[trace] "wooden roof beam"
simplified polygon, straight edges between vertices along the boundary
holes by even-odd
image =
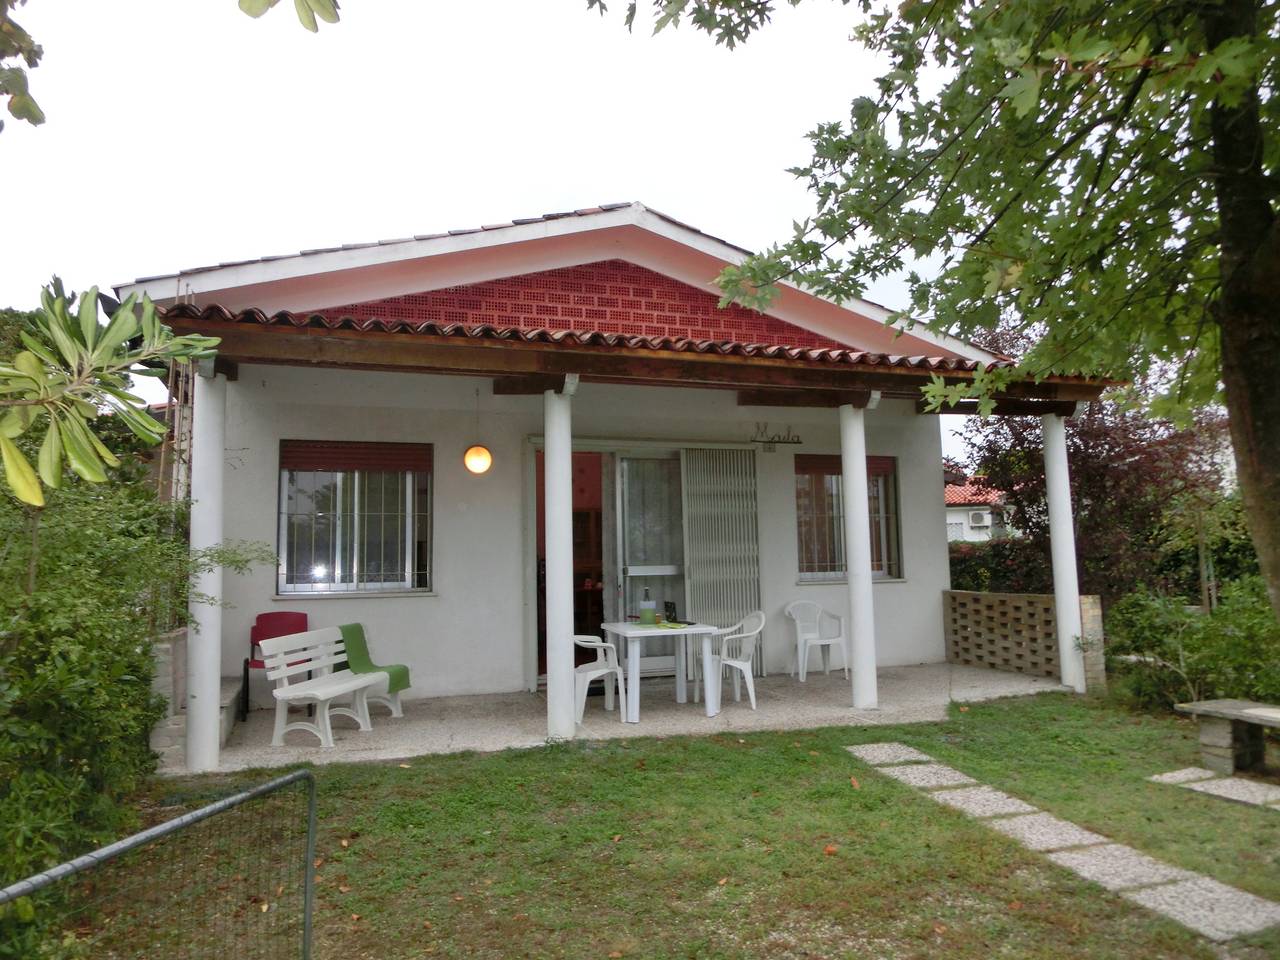
[[[992,414],[998,416],[1037,415],[1055,414],[1059,416],[1071,416],[1076,413],[1077,400],[1058,400],[1011,398],[997,398]],[[942,414],[975,415],[979,413],[978,400],[965,400],[949,406],[931,410],[926,408],[926,402],[922,399],[917,401],[916,412],[922,414]]]

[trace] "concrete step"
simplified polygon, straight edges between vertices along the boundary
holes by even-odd
[[[184,708],[170,716],[162,718],[151,733],[150,742],[151,748],[160,755],[161,770],[180,770],[185,764],[185,739],[187,715]],[[219,736],[220,747],[226,745],[237,718],[242,680],[241,676],[225,676],[220,679],[219,701],[220,705]]]

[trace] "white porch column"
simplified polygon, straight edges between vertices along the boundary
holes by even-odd
[[[878,706],[870,537],[870,527],[864,419],[865,410],[846,404],[839,407],[842,463],[842,484],[844,507],[844,535],[849,597],[852,656],[851,662],[853,707],[860,709],[874,709]]]
[[[1073,688],[1079,693],[1085,693],[1083,655],[1078,643],[1083,634],[1078,582],[1077,566],[1064,418],[1056,415],[1044,415],[1042,419],[1043,439],[1057,630],[1062,683]]]
[[[192,602],[188,606],[192,623],[187,636],[187,691],[186,766],[192,772],[216,770],[219,762],[220,688],[222,649],[222,607],[216,603]],[[224,463],[226,378],[201,373],[194,377],[191,480],[190,548],[194,551],[214,546],[223,539],[223,467]],[[221,567],[195,575],[191,591],[221,600],[223,583]]]
[[[573,625],[572,474],[571,397],[574,384],[567,383],[563,394],[550,389],[544,393],[545,553],[547,696],[548,738],[569,740],[575,734]]]

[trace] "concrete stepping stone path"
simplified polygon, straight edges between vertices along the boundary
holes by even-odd
[[[1194,791],[1280,812],[1280,786],[1264,782],[1236,776],[1221,777],[1213,771],[1202,768],[1191,767],[1149,777],[1150,782],[1178,785]]]
[[[1170,865],[1040,810],[1013,796],[991,788],[905,744],[888,742],[847,748],[853,756],[902,783],[925,791],[927,796],[978,819],[1030,849],[1045,853],[1055,864],[1218,942],[1257,932],[1280,923],[1280,905],[1199,874]],[[1218,779],[1211,771],[1188,767],[1149,779],[1225,796],[1220,785],[1235,781],[1258,787],[1270,786],[1237,778]],[[1237,787],[1226,787],[1234,800],[1255,794]],[[1256,797],[1271,796],[1263,790]]]
[[[1017,840],[1030,849],[1043,852],[1068,848],[1107,843],[1107,838],[1047,813],[1036,813],[1016,816],[996,818],[989,821],[991,827]]]

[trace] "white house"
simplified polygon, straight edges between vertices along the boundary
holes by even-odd
[[[944,488],[945,518],[948,541],[982,542],[1010,535],[1008,511],[1003,492],[981,482],[981,477],[963,478],[958,482],[946,482]]]
[[[191,530],[196,548],[227,539],[267,540],[278,549],[279,567],[240,576],[213,571],[198,586],[229,605],[197,605],[189,657],[187,758],[193,770],[217,766],[218,677],[238,672],[255,614],[278,609],[306,611],[313,626],[363,621],[379,657],[411,666],[411,697],[547,689],[548,736],[573,737],[573,634],[576,620],[626,617],[645,588],[702,621],[727,623],[758,607],[768,615],[762,653],[768,670],[786,669],[792,647],[781,610],[793,598],[812,598],[850,617],[853,653],[852,705],[870,709],[878,703],[875,667],[944,660],[941,593],[949,587],[938,417],[922,413],[919,388],[931,377],[966,380],[979,365],[1009,362],[952,337],[888,327],[886,309],[861,300],[838,306],[787,284],[767,314],[718,305],[717,274],[748,253],[634,202],[486,227],[225,264],[124,283],[116,292],[151,295],[175,330],[220,336],[219,358],[195,379]],[[998,411],[1044,416],[1057,583],[1060,637],[1081,635],[1062,418],[1102,388],[1077,377],[1011,386]],[[493,463],[484,473],[469,472],[462,455],[475,444],[488,448]],[[1077,652],[1063,644],[1064,682],[1083,688]]]

